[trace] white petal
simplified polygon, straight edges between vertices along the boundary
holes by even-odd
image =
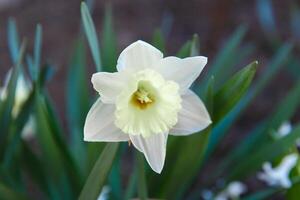
[[[143,136],[139,135],[133,136],[135,135],[130,135],[130,139],[135,147],[141,152],[145,154],[144,155],[151,168],[157,173],[161,173],[161,172],[163,168],[166,154],[166,150],[167,138],[168,134],[166,133],[164,134],[155,134],[145,138]]]
[[[207,63],[207,57],[199,56],[195,56],[197,57],[190,57],[182,59],[175,57],[167,57],[161,60],[160,61],[159,63],[155,65],[155,69],[163,75],[165,79],[170,80],[172,80],[176,82],[180,85],[180,89],[181,93],[184,93],[192,84],[200,74],[204,67]]]
[[[170,130],[170,134],[179,136],[183,135],[187,135],[198,132],[204,129],[210,124],[211,124],[211,120],[207,110],[205,106],[201,100],[195,93],[190,90],[186,93],[186,94],[182,96],[182,109],[179,111],[178,116],[178,123]]]
[[[102,102],[107,103],[114,103],[117,96],[118,96],[127,80],[125,79],[127,78],[125,74],[119,72],[113,73],[102,72],[98,72],[98,73],[93,74],[91,81],[93,84],[94,89],[100,94]]]
[[[100,141],[107,142],[122,141],[126,141],[130,140],[128,134],[126,134],[122,133],[120,129],[117,128],[114,124],[114,116],[115,106],[112,104],[103,104],[99,98],[94,104],[90,110],[87,116],[84,127],[84,140],[87,141]]]
[[[132,71],[138,71],[143,69],[150,68],[161,59],[163,58],[163,54],[157,49],[151,45],[143,41],[138,41],[133,43],[123,50],[120,55],[118,59],[117,66],[118,71],[121,71],[125,69]]]

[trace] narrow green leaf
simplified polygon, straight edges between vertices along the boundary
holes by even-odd
[[[254,193],[242,198],[242,200],[261,200],[268,199],[273,195],[279,191],[280,191],[280,189],[272,188],[267,188],[269,189],[265,189]]]
[[[79,197],[79,200],[96,200],[99,195],[103,186],[104,186],[105,182],[113,163],[119,144],[120,143],[108,143],[105,147],[99,158],[93,168],[89,176],[88,177]]]
[[[103,49],[102,53],[103,65],[103,70],[108,72],[112,72],[116,71],[117,55],[117,49],[116,36],[113,25],[113,15],[112,8],[110,4],[107,4],[105,8],[105,12],[103,26],[102,49]]]
[[[36,72],[34,64],[33,58],[32,56],[28,54],[27,56],[26,54],[26,61],[28,68],[29,74],[32,80],[35,80],[35,76],[37,76],[35,74]]]
[[[192,40],[190,54],[190,56],[199,56],[200,54],[200,47],[199,36],[196,34],[194,34]]]
[[[216,81],[219,81],[220,77],[222,77],[223,73],[233,67],[236,62],[236,53],[238,53],[238,48],[246,32],[247,28],[246,26],[240,26],[232,35],[223,46],[218,53],[216,57],[210,67],[205,77],[201,82],[199,85],[201,85],[197,91],[201,91],[207,87],[207,84],[209,77],[214,76]]]
[[[157,48],[164,53],[166,53],[165,42],[165,41],[162,31],[160,29],[156,29],[153,34],[152,39],[152,45]]]
[[[205,96],[207,98],[203,99],[205,100],[205,104],[207,109],[210,114],[210,117],[214,111],[214,86],[215,80],[214,76],[212,76],[209,81]]]
[[[44,156],[43,163],[46,166],[50,176],[54,182],[60,182],[62,185],[65,181],[65,175],[69,175],[67,177],[68,183],[67,187],[71,186],[73,191],[72,190],[74,197],[78,193],[82,183],[82,179],[81,174],[76,165],[73,158],[68,150],[62,137],[62,133],[57,121],[55,121],[59,118],[55,115],[51,105],[47,96],[43,96],[40,94],[36,93],[35,100],[35,117],[37,121],[37,129],[38,131],[37,138],[40,144],[42,152]],[[72,194],[71,193],[67,194],[65,193],[69,191],[65,189],[61,191],[67,196]]]
[[[300,183],[296,183],[289,189],[287,190],[289,191],[287,191],[285,196],[287,200],[297,200],[299,199]],[[300,174],[298,174],[298,177],[300,177]]]
[[[189,57],[190,55],[190,51],[192,44],[192,40],[191,42],[190,40],[186,42],[177,53],[176,56],[180,58],[182,58]]]
[[[240,160],[255,151],[260,147],[272,141],[272,138],[270,138],[270,134],[278,129],[281,124],[285,121],[289,120],[293,116],[300,104],[300,80],[295,85],[295,86],[282,100],[279,104],[275,107],[276,109],[267,119],[257,125],[255,129],[248,134],[247,133],[247,137],[240,142],[224,159],[222,163],[218,168],[217,172],[224,172],[234,166],[237,160]],[[220,174],[216,172],[216,176],[219,176]]]
[[[39,23],[36,28],[35,38],[34,49],[34,62],[33,60],[34,65],[33,65],[34,67],[30,70],[33,78],[33,80],[37,80],[38,73],[40,66],[41,55],[42,39],[42,27]]]
[[[8,38],[8,44],[10,52],[10,55],[12,60],[14,64],[17,63],[19,54],[19,38],[16,23],[14,19],[10,18],[9,17],[8,24],[7,32]]]
[[[21,165],[23,170],[24,168],[27,173],[28,171],[28,173],[32,179],[40,189],[50,196],[51,195],[51,191],[49,191],[49,187],[48,185],[50,181],[48,176],[45,176],[46,173],[47,175],[47,171],[45,171],[45,167],[43,165],[41,161],[32,151],[27,144],[23,141],[21,141],[22,154],[21,158],[22,160]]]
[[[84,1],[81,4],[81,16],[83,23],[83,25],[88,42],[91,50],[94,61],[96,66],[96,70],[99,71],[101,71],[101,61],[100,54],[99,43],[97,35],[94,24],[92,19],[88,8]]]
[[[143,200],[147,200],[148,198],[146,181],[145,170],[144,158],[142,154],[143,153],[141,153],[137,151],[136,154],[136,166],[137,164],[136,170],[138,175],[138,179],[137,184],[138,182],[137,188],[139,199]]]
[[[257,0],[256,3],[256,9],[258,17],[261,27],[268,35],[270,37],[275,37],[278,32],[276,27],[275,18],[273,11],[272,1],[268,0]],[[269,39],[271,38],[267,38]]]
[[[181,48],[177,53],[176,56],[180,58],[183,58],[192,56],[196,56],[200,55],[199,38],[197,34],[194,34],[191,40],[188,40]]]
[[[131,175],[127,185],[126,191],[124,197],[125,195],[124,199],[127,200],[132,199],[134,195],[137,183],[137,173],[133,172]]]
[[[67,116],[69,128],[71,133],[70,137],[71,141],[70,149],[79,166],[81,166],[83,171],[86,168],[83,163],[87,163],[85,153],[86,149],[83,140],[83,136],[82,132],[86,115],[88,111],[89,101],[89,96],[88,91],[86,69],[86,61],[85,48],[81,38],[76,41],[74,51],[71,57],[70,67],[69,68],[66,88]]]
[[[29,198],[28,198],[24,195],[17,192],[12,188],[7,187],[7,186],[0,182],[0,199],[5,200],[29,200]]]
[[[167,182],[163,186],[161,190],[163,197],[167,197],[167,199],[175,199],[181,197],[188,188],[198,171],[201,166],[208,141],[209,136],[211,129],[210,127],[203,131],[189,136],[183,140],[181,139],[180,151],[178,152],[177,159],[169,176]]]
[[[7,95],[6,99],[2,102],[0,109],[0,114],[1,112],[0,119],[0,158],[2,158],[3,152],[5,148],[5,143],[8,135],[7,135],[10,124],[12,120],[12,111],[15,100],[15,94],[17,83],[18,78],[21,70],[21,63],[22,63],[25,50],[25,42],[23,42],[20,51],[19,50],[18,60],[14,68],[13,69],[12,74],[7,87]]]
[[[257,170],[261,168],[263,162],[268,161],[273,161],[274,159],[287,153],[294,144],[296,140],[296,139],[300,138],[300,125],[297,125],[290,134],[282,138],[271,143],[266,144],[259,149],[258,149],[254,152],[246,157],[242,158],[244,159],[239,162],[235,164],[237,165],[226,174],[227,179],[225,180],[239,180],[245,177],[250,175]]]
[[[43,154],[46,159],[44,159],[45,165],[50,167],[49,170],[49,175],[54,176],[54,178],[58,178],[61,173],[62,173],[63,165],[62,158],[59,150],[57,147],[52,129],[48,121],[46,104],[44,99],[41,95],[36,93],[35,98],[35,118],[37,121],[37,138],[40,144],[41,148]]]
[[[292,44],[286,43],[280,48],[266,69],[262,74],[257,80],[255,85],[223,119],[218,123],[214,127],[210,136],[210,141],[209,148],[207,152],[206,157],[210,155],[217,145],[240,115],[254,99],[270,82],[283,66],[292,48]]]
[[[255,61],[248,65],[244,68],[238,72],[230,79],[218,90],[214,96],[214,108],[213,119],[214,123],[216,123],[231,110],[246,92],[250,85],[252,81],[256,71],[257,65],[257,61]]]
[[[12,119],[12,123],[8,139],[8,144],[5,150],[3,165],[7,166],[8,168],[12,165],[10,164],[18,159],[14,158],[14,157],[18,152],[20,143],[22,138],[21,139],[21,134],[24,127],[28,121],[31,113],[32,112],[33,104],[34,94],[32,91],[29,95],[28,99],[22,105],[18,115],[16,118]]]

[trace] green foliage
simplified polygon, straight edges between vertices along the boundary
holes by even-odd
[[[105,11],[104,21],[103,24],[102,43],[103,45],[101,46],[103,50],[102,56],[103,64],[103,71],[113,72],[116,71],[117,55],[117,51],[116,36],[114,31],[113,22],[112,9],[111,5],[107,5]]]
[[[165,52],[166,52],[165,41],[162,31],[158,29],[157,28],[154,32],[152,39],[152,45],[160,50],[160,51]]]
[[[213,119],[214,123],[218,122],[224,116],[229,112],[245,93],[250,85],[256,71],[257,65],[257,61],[255,61],[247,66],[237,73],[230,79],[215,93],[214,98],[214,108]]]
[[[96,163],[95,164],[89,176],[88,177],[86,182],[80,194],[79,199],[82,200],[90,200],[97,199],[101,191],[101,189],[104,185],[108,174],[112,166],[113,161],[119,145],[118,143],[110,143],[112,144],[107,144]]]
[[[146,200],[148,198],[146,181],[145,172],[145,166],[143,155],[139,152],[137,152],[136,157],[136,161],[138,178],[138,195],[141,200]]]
[[[294,85],[267,116],[256,121],[254,127],[237,143],[231,143],[230,150],[223,154],[219,163],[211,162],[224,137],[230,136],[231,128],[249,106],[257,101],[256,97],[261,95],[284,66],[296,66],[299,61],[293,54],[291,43],[277,43],[276,53],[266,65],[257,65],[256,61],[239,70],[235,67],[239,66],[255,52],[255,44],[251,42],[244,44],[243,40],[248,28],[242,25],[226,40],[214,58],[210,60],[201,78],[194,84],[192,89],[204,102],[212,119],[212,124],[204,130],[186,137],[177,137],[169,136],[167,147],[167,154],[164,169],[160,175],[153,173],[145,162],[143,155],[135,149],[135,164],[128,162],[131,158],[124,154],[128,152],[127,144],[111,143],[87,143],[83,141],[83,131],[86,115],[95,97],[91,97],[89,93],[90,87],[86,58],[87,50],[82,32],[75,41],[68,68],[65,90],[66,118],[67,123],[62,123],[63,119],[57,112],[57,108],[47,90],[47,85],[53,73],[53,67],[41,60],[43,31],[41,25],[36,25],[33,52],[25,51],[25,42],[19,45],[19,35],[15,21],[10,19],[7,26],[8,46],[13,67],[11,76],[8,81],[6,98],[0,99],[0,199],[29,199],[34,196],[28,188],[29,182],[43,199],[97,199],[106,184],[110,188],[109,199],[155,198],[168,199],[200,199],[203,188],[213,188],[214,196],[232,181],[239,180],[255,179],[255,174],[260,171],[263,163],[267,161],[275,163],[291,152],[295,152],[295,142],[300,136],[300,126],[297,122],[289,134],[279,139],[274,138],[274,134],[284,121],[291,121],[299,109],[300,101],[300,81],[297,73],[293,75]],[[99,44],[97,33],[88,6],[83,2],[81,6],[82,25],[97,71],[115,72],[118,52],[116,34],[114,30],[112,5],[105,6],[103,25]],[[298,198],[300,173],[298,167],[291,172],[292,187],[288,189],[264,186],[253,192],[241,199],[266,199],[280,193],[292,200]],[[21,105],[17,114],[12,114],[18,94],[16,90],[19,77],[26,76],[27,71],[30,76],[28,96]],[[182,58],[201,55],[200,49],[201,37],[196,34],[179,49],[177,56]],[[166,45],[168,40],[162,26],[152,34],[152,44],[168,56]],[[270,14],[265,20],[260,16],[260,23],[266,24],[265,32],[277,30]],[[258,14],[271,9],[271,1],[257,1]],[[32,118],[34,122],[32,139],[26,138],[22,133]],[[207,179],[197,184],[199,176],[208,165],[211,170]],[[129,163],[131,176],[125,169],[123,160]],[[221,179],[225,182],[221,187],[216,184]]]
[[[89,10],[87,6],[83,1],[81,4],[81,14],[83,25],[88,42],[91,50],[92,54],[96,67],[97,71],[101,71],[102,64],[101,66],[101,64],[100,51],[98,39],[94,24],[91,17]]]

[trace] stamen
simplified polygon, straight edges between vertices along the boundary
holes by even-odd
[[[131,102],[136,106],[141,109],[145,109],[154,102],[154,98],[152,94],[142,85],[146,83],[143,81],[141,81],[138,86],[138,88],[137,90],[132,96]]]

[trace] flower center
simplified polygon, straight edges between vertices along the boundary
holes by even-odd
[[[141,81],[138,83],[138,87],[137,89],[134,93],[131,98],[131,103],[135,106],[142,110],[147,108],[154,103],[154,95],[147,89],[147,85],[149,85],[150,84],[146,81]]]
[[[153,134],[167,133],[177,122],[177,118],[178,112],[181,108],[181,98],[179,92],[179,85],[172,81],[165,80],[160,74],[153,70],[147,69],[134,73],[116,100],[115,125],[125,133],[133,135],[141,135],[145,138]]]

